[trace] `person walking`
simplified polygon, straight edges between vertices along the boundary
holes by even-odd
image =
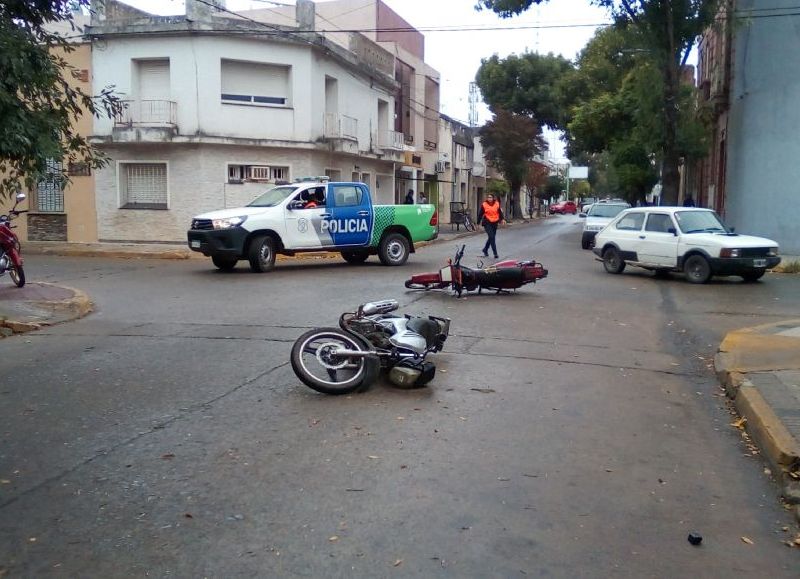
[[[414,204],[414,194],[413,189],[409,189],[407,194],[405,198],[405,204]]]
[[[427,198],[424,193],[425,192],[420,192],[418,195],[418,199],[417,203],[420,204],[427,204],[428,202]]]
[[[683,207],[695,207],[695,203],[693,198],[691,194],[690,194],[684,199],[683,203]]]
[[[478,221],[485,229],[487,236],[487,240],[482,252],[484,257],[488,257],[488,249],[492,249],[494,258],[497,259],[498,255],[495,239],[498,225],[504,222],[504,216],[499,201],[490,193],[481,205],[478,214]]]

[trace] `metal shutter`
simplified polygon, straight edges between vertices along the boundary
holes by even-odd
[[[167,206],[167,173],[166,164],[158,163],[148,164],[136,163],[124,165],[124,187],[126,204]]]
[[[141,99],[164,100],[170,100],[170,71],[169,60],[155,60],[151,61],[139,61],[139,93]]]

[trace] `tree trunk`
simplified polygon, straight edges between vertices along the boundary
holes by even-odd
[[[661,196],[660,205],[677,205],[678,201],[680,174],[679,176],[679,162],[680,156],[677,149],[678,97],[680,80],[679,69],[672,8],[670,2],[665,2],[667,24],[668,42],[665,65],[663,70],[665,82],[664,97],[664,107],[665,139],[662,153]]]
[[[523,218],[523,214],[520,203],[520,192],[522,183],[513,181],[510,184],[510,193],[509,198],[511,207],[507,212],[512,220],[521,219]]]

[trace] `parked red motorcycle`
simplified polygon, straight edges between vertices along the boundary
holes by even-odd
[[[18,204],[26,199],[26,195],[20,192],[16,196],[16,201],[13,207],[7,215],[0,215],[0,276],[7,272],[16,286],[21,287],[25,286],[25,275],[23,267],[23,260],[20,251],[20,243],[18,237],[12,229],[16,227],[11,225],[11,221],[20,214],[28,212],[25,210],[16,210]]]
[[[546,277],[548,272],[541,263],[531,260],[526,261],[508,260],[501,261],[483,269],[473,269],[460,265],[465,249],[463,244],[448,265],[437,272],[417,274],[413,276],[405,282],[405,287],[409,289],[443,289],[451,287],[460,298],[463,291],[473,291],[477,289],[480,294],[482,289],[494,290],[498,293],[518,288],[529,283],[533,283]]]

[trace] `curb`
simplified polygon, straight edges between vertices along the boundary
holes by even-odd
[[[723,349],[736,340],[729,340],[730,335],[736,333],[752,333],[778,324],[766,324],[757,327],[731,332],[725,337],[714,359],[715,370],[719,381],[740,416],[745,418],[745,429],[757,445],[769,465],[781,489],[781,495],[787,503],[793,505],[795,518],[800,523],[800,480],[796,478],[800,471],[800,443],[795,439],[758,390],[748,378],[748,372],[739,366],[737,353]]]
[[[61,319],[55,322],[46,321],[38,322],[24,322],[7,319],[0,319],[0,328],[5,328],[10,331],[10,335],[21,334],[40,329],[40,328],[55,325],[84,317],[93,311],[93,303],[85,292],[76,288],[43,282],[36,282],[39,284],[68,290],[74,293],[72,297],[60,300],[37,301],[32,299],[29,303],[33,304],[40,308],[62,314]],[[6,332],[0,331],[0,338],[6,337]]]

